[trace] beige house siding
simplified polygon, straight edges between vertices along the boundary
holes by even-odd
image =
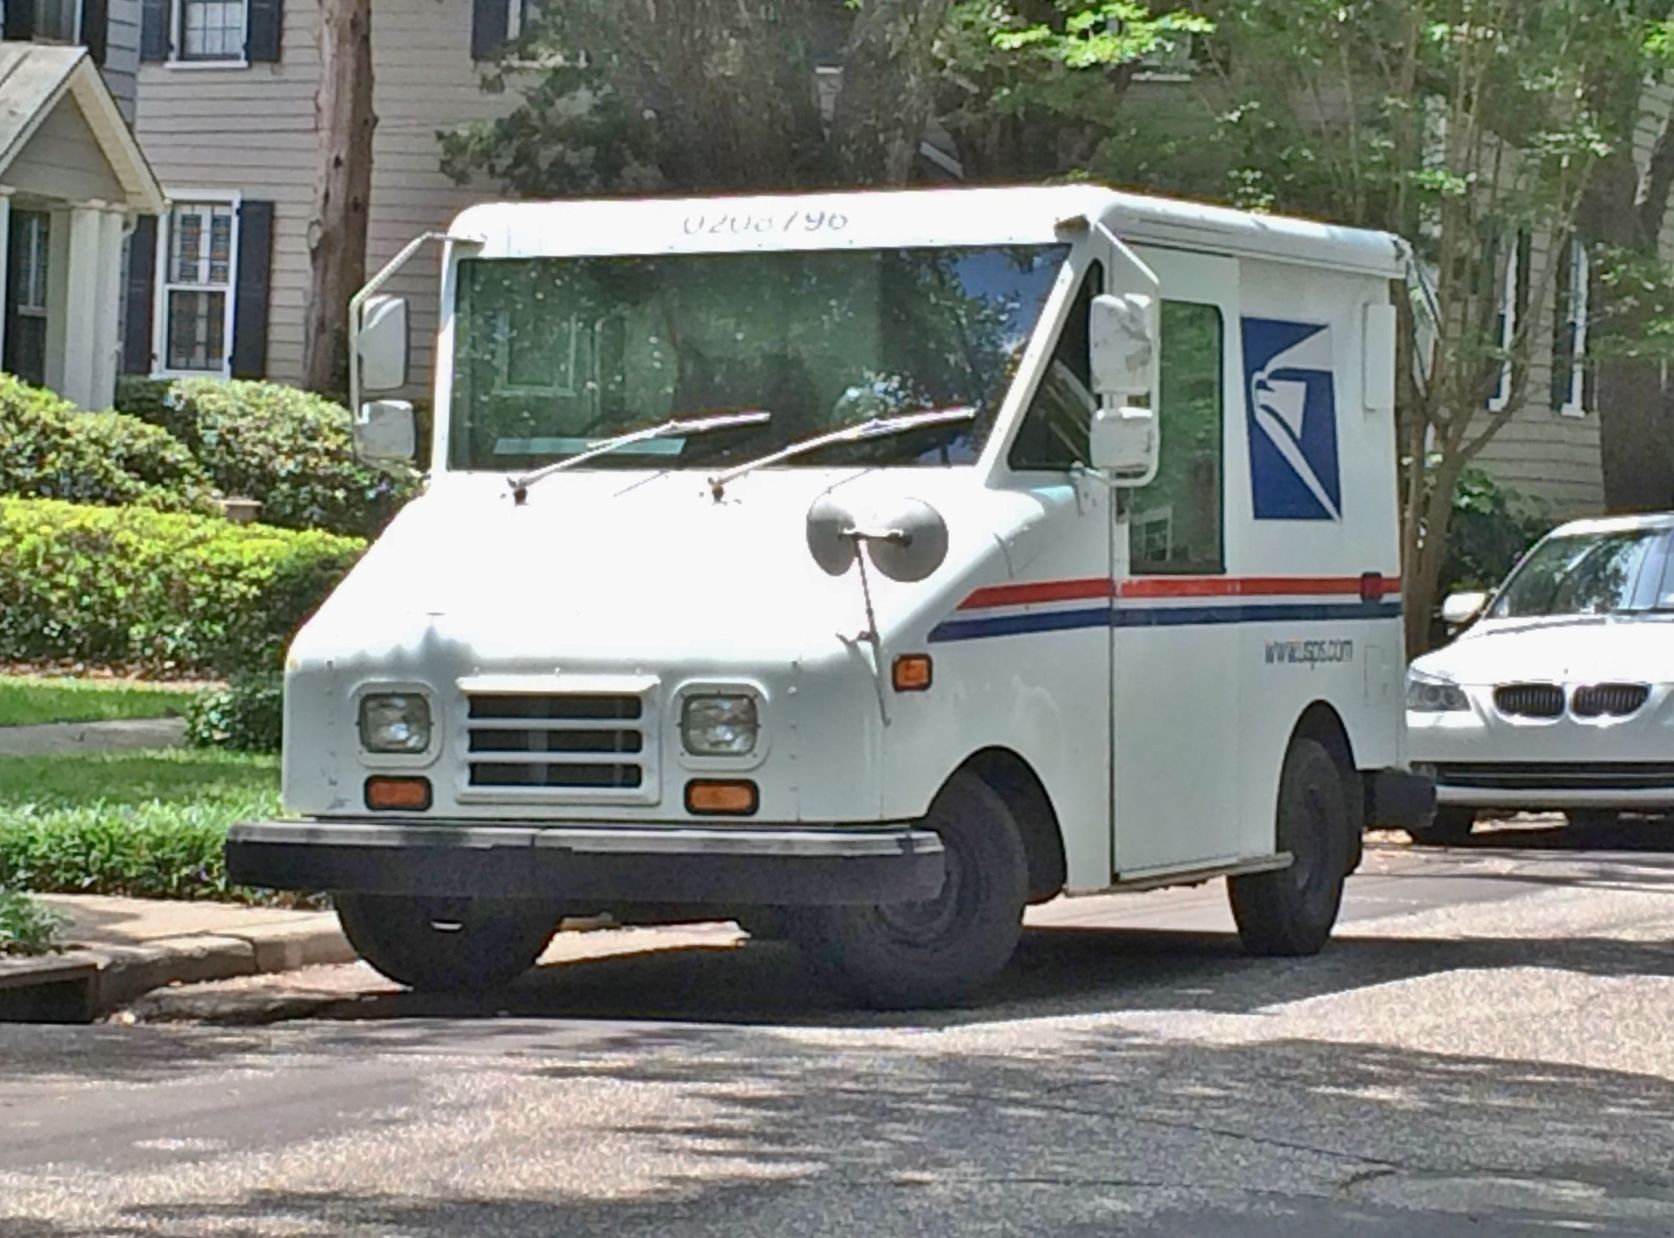
[[[116,203],[124,201],[128,195],[111,170],[108,159],[79,109],[66,98],[55,107],[7,168],[7,185],[18,193],[82,201],[97,200]]]
[[[169,195],[181,200],[193,190],[232,192],[275,203],[268,331],[267,374],[278,381],[297,382],[302,377],[304,317],[309,285],[308,237],[321,154],[314,109],[320,69],[317,6],[300,0],[287,4],[280,63],[223,69],[142,65],[137,132]],[[481,91],[479,68],[471,58],[471,5],[468,0],[379,0],[374,16],[375,107],[377,115],[368,265],[374,272],[416,233],[444,227],[459,210],[485,194],[461,189],[440,173],[439,129],[509,109],[516,99]],[[416,364],[421,380],[428,381],[439,284],[434,254],[421,257],[391,289],[413,298]]]
[[[108,19],[105,60],[101,71],[125,119],[131,124],[135,121],[137,80],[140,60],[141,0],[107,0]]]

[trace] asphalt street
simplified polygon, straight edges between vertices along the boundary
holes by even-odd
[[[540,971],[489,1002],[435,1001],[397,992],[360,965],[171,991],[100,1027],[0,1027],[0,1235],[10,1238],[103,1234],[864,1235],[1016,1234],[1481,1236],[1674,1235],[1674,822],[1632,824],[1607,831],[1500,829],[1455,852],[1376,844],[1352,887],[1340,938],[1316,960],[1252,960],[1238,953],[1221,887],[1060,902],[1040,911],[1014,966],[982,1003],[947,1013],[880,1016],[845,1010],[814,982],[789,946],[745,941],[729,926],[566,935]]]

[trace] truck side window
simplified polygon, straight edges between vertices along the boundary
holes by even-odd
[[[1089,320],[1092,299],[1103,291],[1103,267],[1095,262],[1089,267],[1009,453],[1008,462],[1013,469],[1063,471],[1087,462],[1090,422],[1098,400],[1092,395],[1089,344]]]
[[[1161,375],[1160,408],[1161,451],[1158,475],[1150,485],[1130,493],[1130,562],[1133,573],[1212,573],[1225,571],[1223,527],[1223,419],[1224,329],[1221,311],[1215,305],[1164,300],[1161,307]]]

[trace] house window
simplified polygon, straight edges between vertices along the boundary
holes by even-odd
[[[157,352],[164,374],[229,375],[237,245],[237,203],[233,199],[186,201],[175,206],[168,222],[166,242],[160,246],[160,265]]]
[[[1579,239],[1569,238],[1557,267],[1555,285],[1551,385],[1551,407],[1566,416],[1585,416],[1591,401],[1591,385],[1586,361],[1590,284],[1590,262],[1585,246]]]
[[[1531,237],[1526,233],[1520,233],[1506,261],[1493,342],[1497,355],[1489,364],[1494,377],[1487,403],[1491,411],[1503,411],[1510,399],[1512,380],[1511,356],[1528,307]],[[1497,245],[1488,250],[1487,267],[1492,272],[1497,262]]]
[[[529,0],[506,0],[507,8],[506,24],[508,41],[518,39],[526,31],[529,20]]]
[[[15,270],[17,312],[20,316],[42,318],[47,315],[50,217],[46,212],[19,212],[19,224],[12,241],[18,248]]]
[[[69,44],[74,44],[80,41],[81,0],[21,0],[25,5],[32,2],[34,11],[32,31],[35,41]]]
[[[244,60],[246,52],[247,0],[179,0],[176,18],[178,34],[176,42],[181,60],[192,61]]]

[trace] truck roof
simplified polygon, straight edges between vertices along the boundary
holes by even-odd
[[[1092,185],[1048,187],[955,188],[737,197],[610,199],[484,204],[469,208],[455,220],[451,235],[482,240],[484,257],[570,256],[1048,243],[1065,239],[1060,224],[1079,218],[1102,223],[1123,240],[1311,265],[1392,279],[1402,276],[1405,247],[1391,234],[1283,216],[1265,215],[1194,202],[1129,193]]]

